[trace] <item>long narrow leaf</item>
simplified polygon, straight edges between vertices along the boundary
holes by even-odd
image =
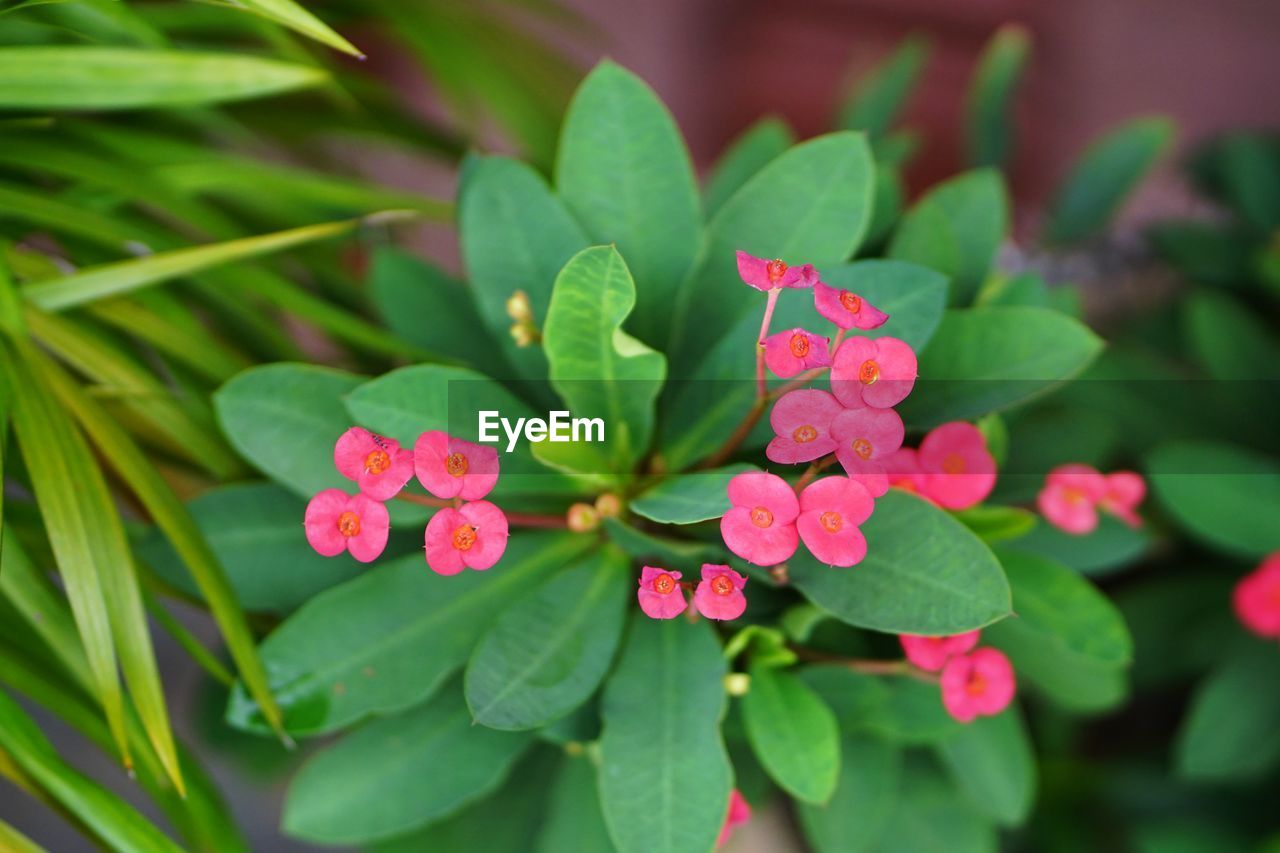
[[[12,853],[43,853],[44,849],[35,843],[9,824],[0,819],[0,849],[8,850]]]
[[[348,41],[304,8],[291,0],[230,0],[229,5],[246,9],[290,28],[303,35],[348,54],[362,59],[366,56]]]
[[[1010,24],[1002,27],[993,35],[985,48],[970,82],[966,102],[966,134],[968,162],[974,167],[1003,166],[1011,159],[1014,142],[1012,106],[1013,96],[1030,53],[1030,39],[1027,30],[1019,25]]]

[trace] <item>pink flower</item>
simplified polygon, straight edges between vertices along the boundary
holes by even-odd
[[[429,431],[419,435],[414,448],[414,463],[418,479],[429,492],[439,498],[461,497],[465,500],[476,500],[488,494],[496,484],[499,474],[498,450],[450,436],[440,431]]]
[[[941,672],[940,683],[943,703],[950,716],[963,723],[969,723],[978,716],[991,716],[1001,713],[1010,703],[1015,693],[1016,684],[1013,669],[1007,657],[997,649],[987,647],[978,649],[967,655],[952,657]]]
[[[874,508],[874,500],[865,486],[847,477],[826,477],[809,485],[799,496],[800,512],[797,521],[799,535],[812,554],[820,561],[833,566],[849,567],[864,559],[867,549],[867,543],[858,526],[870,517]]]
[[[842,404],[850,408],[868,406],[876,408],[889,408],[899,403],[910,394],[917,375],[917,362],[915,354],[909,345],[897,338],[885,337],[874,340],[863,337],[854,337],[844,341],[836,352],[831,373],[831,390]]]
[[[886,470],[891,487],[914,493],[927,498],[924,493],[926,477],[920,465],[917,451],[913,448],[903,447],[882,460],[882,464]]]
[[[977,644],[980,632],[976,630],[957,635],[949,636],[920,636],[904,634],[899,637],[907,659],[918,668],[933,672],[942,670],[949,659],[957,655],[962,655],[973,649]]]
[[[892,409],[859,408],[845,410],[832,421],[831,434],[836,442],[836,456],[849,477],[863,484],[874,498],[887,493],[890,482],[883,461],[900,448],[904,437],[904,425],[899,415]]]
[[[817,279],[817,274],[812,265],[789,266],[779,259],[769,260],[755,257],[742,251],[736,251],[737,263],[740,276],[745,283],[754,288],[763,291],[779,288],[805,288],[813,286]]]
[[[383,504],[363,494],[351,496],[338,489],[325,489],[312,498],[305,511],[304,523],[307,541],[322,556],[335,556],[346,550],[359,562],[367,563],[377,558],[386,546],[389,530],[389,513]]]
[[[779,378],[790,378],[805,370],[830,365],[829,338],[817,336],[800,328],[795,328],[765,337],[765,361],[770,370]]]
[[[815,307],[818,313],[842,329],[872,330],[882,326],[887,320],[889,316],[850,291],[831,287],[820,281],[814,284]]]
[[[984,435],[972,424],[957,421],[944,424],[934,429],[923,439],[918,452],[919,464],[925,475],[924,492],[933,501],[944,508],[954,510],[966,509],[979,503],[989,495],[996,483],[996,462],[987,449]]]
[[[742,591],[748,579],[726,565],[703,564],[701,571],[701,580],[695,591],[694,602],[698,611],[707,618],[718,620],[733,620],[742,615],[746,607],[746,598]]]
[[[1134,528],[1141,527],[1142,521],[1135,511],[1146,495],[1146,483],[1139,474],[1127,471],[1118,471],[1105,476],[1105,484],[1104,493],[1098,503],[1099,507],[1115,516]]]
[[[763,472],[748,472],[735,476],[728,485],[727,491],[732,507],[721,519],[721,532],[726,546],[736,555],[754,564],[769,566],[783,562],[795,553],[799,538],[795,523],[799,510],[799,503],[793,490],[781,477]]]
[[[426,561],[431,569],[441,575],[455,575],[465,568],[485,570],[493,566],[505,552],[508,536],[508,521],[503,511],[489,501],[477,501],[463,504],[460,508],[444,507],[432,516],[425,529]]]
[[[721,831],[716,843],[717,847],[723,846],[727,841],[736,827],[749,821],[751,814],[750,806],[736,787],[731,792],[727,814]]]
[[[414,456],[411,451],[401,448],[397,441],[374,434],[360,427],[351,427],[335,443],[334,456],[335,465],[341,474],[357,483],[362,494],[379,501],[385,501],[394,497],[414,475]]]
[[[766,447],[766,457],[775,462],[792,464],[814,460],[835,450],[836,444],[831,432],[832,421],[844,409],[830,392],[812,389],[801,389],[788,392],[776,401],[770,415],[770,423],[777,436]]]
[[[1256,570],[1242,579],[1235,588],[1233,595],[1233,605],[1238,618],[1245,627],[1257,635],[1268,638],[1280,638],[1280,551],[1268,556]]]
[[[687,603],[679,583],[682,573],[649,566],[644,566],[639,583],[638,598],[642,611],[648,616],[655,619],[668,619],[676,617],[686,610]]]
[[[1107,492],[1106,479],[1095,469],[1087,465],[1069,464],[1052,469],[1047,476],[1045,486],[1038,495],[1037,502],[1041,514],[1052,524],[1073,535],[1083,535],[1092,532],[1098,525],[1097,504]]]

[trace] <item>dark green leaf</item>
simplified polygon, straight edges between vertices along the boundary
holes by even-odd
[[[981,717],[959,728],[954,734],[937,744],[936,751],[960,788],[979,812],[1003,825],[1018,826],[1026,820],[1035,799],[1037,780],[1036,766],[1031,743],[1019,710],[1015,705],[995,717]]]
[[[900,783],[901,792],[880,836],[880,843],[873,849],[887,853],[994,853],[998,848],[998,839],[994,827],[984,820],[939,772],[925,766],[908,764]]]
[[[1030,52],[1030,39],[1027,30],[1020,25],[1008,24],[997,30],[985,47],[969,84],[965,108],[967,153],[969,162],[975,166],[1005,166],[1013,153],[1013,127],[1012,106],[1014,95]]]
[[[630,510],[655,522],[670,524],[689,524],[721,517],[730,507],[726,491],[729,481],[738,474],[759,470],[755,465],[740,464],[712,470],[670,475],[651,488],[642,493],[630,502]]]
[[[899,795],[898,783],[901,772],[902,753],[898,748],[878,739],[865,736],[850,736],[843,739],[840,747],[843,758],[838,786],[831,800],[823,807],[800,802],[797,809],[804,835],[818,853],[860,853],[869,849],[878,839]]]
[[[1091,533],[1084,535],[1071,535],[1043,521],[1017,540],[1015,547],[1018,551],[1045,557],[1089,575],[1101,575],[1122,569],[1133,564],[1147,552],[1152,543],[1152,536],[1143,529],[1135,529],[1107,513],[1100,513],[1098,527]]]
[[[1280,380],[1280,342],[1265,322],[1230,296],[1201,288],[1183,302],[1183,322],[1188,341],[1197,360],[1211,378],[1222,381],[1243,380]],[[1244,385],[1246,389],[1259,387]]]
[[[838,724],[832,711],[804,682],[785,670],[767,665],[755,664],[750,669],[751,686],[742,700],[742,711],[748,737],[755,753],[770,776],[791,795],[802,801],[819,805],[827,802],[834,792],[840,772],[841,760]]]
[[[1186,778],[1204,780],[1235,780],[1256,778],[1280,762],[1280,662],[1274,644],[1250,640],[1239,644],[1198,688],[1178,737],[1175,754],[1179,774]]]
[[[822,281],[830,286],[853,291],[890,316],[880,329],[857,333],[873,338],[892,336],[904,341],[917,351],[922,350],[933,336],[943,318],[947,299],[947,277],[927,268],[898,261],[876,259],[823,269]]]
[[[1037,518],[1031,511],[1015,507],[987,505],[981,505],[957,512],[953,515],[988,544],[1009,539],[1021,538],[1037,526]]]
[[[794,144],[794,135],[789,126],[780,118],[769,117],[759,121],[737,138],[720,157],[707,180],[704,192],[704,205],[708,217],[713,216],[734,193],[752,177]]]
[[[865,130],[873,140],[887,133],[911,95],[930,53],[930,46],[927,40],[918,36],[909,36],[886,58],[860,78],[841,107],[837,119],[837,127],[846,130]]]
[[[566,756],[551,786],[550,801],[547,806],[542,828],[538,834],[536,850],[540,853],[563,853],[574,850],[590,853],[606,853],[614,849],[608,835],[601,809],[597,770],[590,758],[583,756]]]

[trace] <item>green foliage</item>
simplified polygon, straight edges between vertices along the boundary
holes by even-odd
[[[1250,641],[1246,643],[1237,642],[1221,663],[1199,687],[1193,699],[1176,744],[1177,771],[1184,777],[1202,780],[1255,779],[1280,762],[1280,735],[1274,722],[1280,717],[1280,662],[1272,645]]]
[[[970,81],[966,101],[966,149],[969,162],[976,167],[998,167],[1007,165],[1012,155],[1014,131],[1013,100],[1030,52],[1030,35],[1024,27],[1011,24],[999,28],[988,42]]]
[[[830,799],[836,787],[840,771],[839,729],[835,716],[818,695],[802,681],[790,673],[764,663],[752,665],[750,689],[742,699],[742,711],[747,733],[755,753],[770,776],[786,791],[800,801],[821,805]]]
[[[873,140],[883,136],[889,129],[909,98],[928,59],[930,48],[928,41],[918,36],[905,38],[893,53],[860,79],[840,108],[836,123],[841,129],[866,131]]]
[[[689,524],[721,517],[730,507],[726,491],[729,481],[739,474],[758,469],[754,465],[742,464],[716,469],[676,475],[662,481],[633,500],[630,505],[632,511],[653,521],[671,524]]]

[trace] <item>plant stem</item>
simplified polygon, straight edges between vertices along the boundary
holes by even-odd
[[[798,493],[819,473],[836,461],[836,455],[833,453],[813,461],[808,468],[794,486],[794,490]]]
[[[848,658],[802,647],[792,647],[798,657],[806,661],[837,664],[860,674],[909,677],[929,683],[938,683],[939,675],[918,668],[905,659],[889,660]]]
[[[765,340],[768,336],[769,329],[780,291],[780,288],[773,288],[768,292],[766,305],[757,341],[756,364],[757,398],[762,400],[767,394],[767,380],[765,360]]]

